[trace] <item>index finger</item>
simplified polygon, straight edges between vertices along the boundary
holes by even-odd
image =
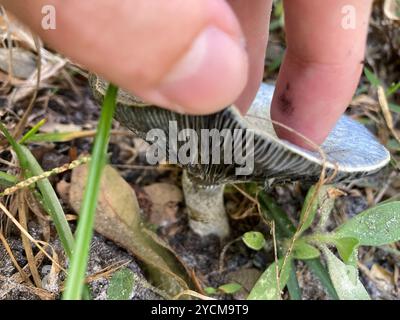
[[[367,32],[372,0],[285,0],[285,12],[287,39],[287,50],[278,79],[276,93],[272,105],[271,116],[273,120],[280,122],[290,127],[318,144],[322,143],[350,102],[358,84],[363,67]],[[308,144],[296,134],[275,126],[279,136],[304,147],[310,148]]]

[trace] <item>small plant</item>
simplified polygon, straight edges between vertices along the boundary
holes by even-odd
[[[306,197],[300,216],[299,222],[296,227],[275,201],[262,190],[258,195],[262,215],[272,224],[276,242],[277,259],[263,273],[249,294],[248,299],[272,300],[281,299],[282,292],[287,285],[291,299],[301,299],[301,294],[295,272],[295,260],[303,260],[319,279],[333,299],[350,300],[366,300],[370,298],[366,290],[359,279],[358,270],[358,247],[363,246],[379,246],[392,243],[400,240],[400,202],[386,202],[364,211],[341,225],[331,232],[327,231],[327,222],[334,206],[334,200],[341,192],[332,186],[322,186],[316,185],[310,189]],[[326,267],[321,261],[325,262]],[[337,255],[333,252],[337,251]]]
[[[115,273],[112,277],[109,282],[109,286],[107,290],[107,300],[129,300],[133,293],[135,282],[135,278],[134,274],[131,270],[127,268],[123,268]]]

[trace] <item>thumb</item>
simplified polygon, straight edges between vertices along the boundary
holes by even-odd
[[[67,56],[146,101],[180,112],[201,114],[214,112],[233,102],[240,94],[247,83],[248,63],[241,29],[235,15],[225,0],[134,0],[121,0],[117,1],[101,0],[0,0],[3,4],[37,32],[49,44]],[[40,25],[43,18],[42,6],[51,4],[56,8],[56,30],[43,30]]]

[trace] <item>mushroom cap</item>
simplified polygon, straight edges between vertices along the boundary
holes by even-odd
[[[231,106],[219,112],[209,115],[198,116],[181,114],[147,104],[120,89],[115,117],[123,125],[130,129],[140,137],[145,139],[148,132],[153,129],[160,129],[164,132],[167,139],[160,142],[168,144],[168,136],[171,132],[170,121],[176,123],[177,132],[187,129],[192,129],[200,138],[202,129],[215,129],[231,133],[231,143],[225,144],[222,139],[219,144],[220,163],[215,163],[211,157],[215,148],[209,139],[209,161],[204,161],[200,156],[200,152],[194,157],[192,162],[184,165],[177,163],[187,170],[191,178],[202,184],[207,185],[231,182],[246,181],[252,181],[264,183],[270,180],[279,181],[303,180],[316,181],[320,176],[322,169],[325,168],[327,176],[332,176],[332,182],[336,182],[360,178],[375,173],[386,165],[390,160],[390,154],[363,125],[346,116],[342,116],[321,147],[322,152],[307,150],[277,137],[270,119],[270,107],[275,86],[263,83],[260,87],[258,93],[247,114],[243,117],[235,106]],[[106,91],[107,83],[95,76],[91,76],[90,82],[96,98],[100,99]],[[224,154],[225,150],[244,156],[241,163],[225,161]],[[248,156],[254,164],[251,174],[238,174],[238,168],[244,168]],[[185,142],[178,142],[177,149],[171,151],[167,145],[167,160],[176,157],[176,152]],[[247,131],[254,143],[254,148],[249,148],[246,154],[246,145],[251,140],[245,139]],[[198,150],[201,150],[202,139],[198,139]],[[234,148],[229,150],[229,144]]]

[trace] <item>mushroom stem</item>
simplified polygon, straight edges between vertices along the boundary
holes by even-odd
[[[193,181],[192,181],[185,170],[182,177],[182,183],[187,209],[188,207],[189,224],[192,230],[201,236],[206,236],[212,234],[218,235],[221,240],[230,234],[230,229],[227,215],[225,210],[224,201],[224,184],[218,185],[213,185],[205,186],[197,184]]]

